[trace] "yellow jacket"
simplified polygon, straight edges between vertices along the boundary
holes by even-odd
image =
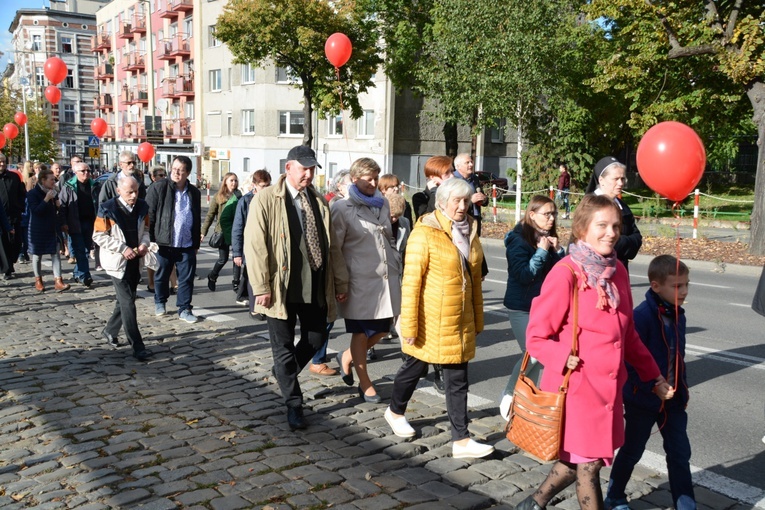
[[[413,345],[403,342],[403,352],[428,363],[453,364],[467,362],[475,356],[475,336],[483,330],[483,303],[481,287],[481,266],[483,255],[473,219],[467,218],[471,225],[469,271],[465,267],[458,250],[452,241],[451,221],[439,211],[422,217],[410,235],[406,251],[402,288],[401,333],[403,338],[416,338]]]

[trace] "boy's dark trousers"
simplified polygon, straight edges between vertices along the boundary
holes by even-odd
[[[611,501],[626,498],[625,489],[635,466],[641,458],[651,434],[653,425],[657,424],[661,428],[660,432],[663,438],[663,446],[666,456],[670,488],[675,508],[679,510],[696,510],[696,505],[690,468],[691,448],[687,433],[687,414],[684,408],[669,401],[665,402],[664,412],[653,412],[625,402],[625,444],[620,448],[612,467],[607,496]]]

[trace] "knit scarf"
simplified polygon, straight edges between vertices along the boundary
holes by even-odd
[[[379,190],[375,190],[375,194],[371,197],[361,193],[355,184],[350,184],[348,187],[349,198],[355,203],[359,205],[365,205],[369,207],[381,209],[384,204],[384,200]]]
[[[615,251],[607,256],[603,256],[594,251],[590,244],[580,240],[569,245],[569,253],[574,261],[581,266],[587,279],[579,288],[583,289],[588,286],[596,288],[598,295],[597,309],[604,310],[609,306],[613,314],[620,304],[619,291],[611,279],[616,271],[617,258]]]
[[[451,227],[453,243],[464,257],[465,261],[469,261],[469,247],[470,226],[467,219],[460,222],[452,220],[452,227]]]

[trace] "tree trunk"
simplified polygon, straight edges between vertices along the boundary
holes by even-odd
[[[450,157],[455,158],[458,152],[458,139],[457,124],[450,122],[445,122],[444,125],[443,130],[445,141],[445,154]]]
[[[476,161],[477,147],[477,128],[479,112],[477,108],[473,113],[471,124],[471,145],[470,154],[471,158],[474,162]]]
[[[747,93],[754,110],[753,121],[757,127],[758,133],[758,154],[756,172],[754,205],[751,217],[750,238],[749,250],[751,254],[760,256],[765,254],[765,82],[755,82],[748,88]]]
[[[303,102],[304,124],[303,145],[310,147],[312,146],[313,134],[313,119],[312,96],[312,88],[310,83],[310,79],[306,76],[301,76],[303,83]]]

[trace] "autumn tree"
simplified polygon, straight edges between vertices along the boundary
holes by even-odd
[[[230,0],[216,24],[216,37],[227,45],[238,63],[247,63],[262,66],[271,60],[276,66],[285,68],[292,77],[298,79],[295,84],[303,93],[304,130],[303,143],[311,146],[313,135],[313,110],[317,110],[319,114],[336,113],[343,109],[350,109],[352,119],[364,114],[357,97],[374,85],[372,79],[382,61],[377,46],[377,36],[374,19],[366,15],[353,0],[330,2],[319,0]],[[334,68],[327,60],[324,53],[325,40],[336,31],[349,36],[353,46],[352,58],[339,70],[339,82]]]
[[[34,103],[27,101],[27,129],[30,141],[30,150],[29,155],[31,160],[46,162],[50,162],[58,155],[58,150],[54,136],[52,123],[42,108],[36,107]],[[0,93],[0,127],[13,121],[15,113],[23,110],[23,104],[20,89],[7,86]],[[7,141],[3,153],[9,158],[9,162],[18,162],[26,158],[25,149],[25,131],[23,127],[19,127],[19,135],[11,143]]]
[[[755,201],[752,215],[750,252],[757,255],[765,254],[765,98],[765,58],[765,11],[760,3],[737,0],[677,0],[672,2],[660,0],[592,0],[588,10],[589,18],[601,20],[613,49],[611,56],[600,63],[601,75],[593,83],[596,88],[624,94],[632,100],[630,125],[641,135],[652,124],[664,120],[682,120],[703,133],[739,133],[747,130],[747,124],[741,122],[742,98],[748,100],[748,112],[758,133],[758,157],[755,187]],[[726,150],[713,145],[712,150]]]

